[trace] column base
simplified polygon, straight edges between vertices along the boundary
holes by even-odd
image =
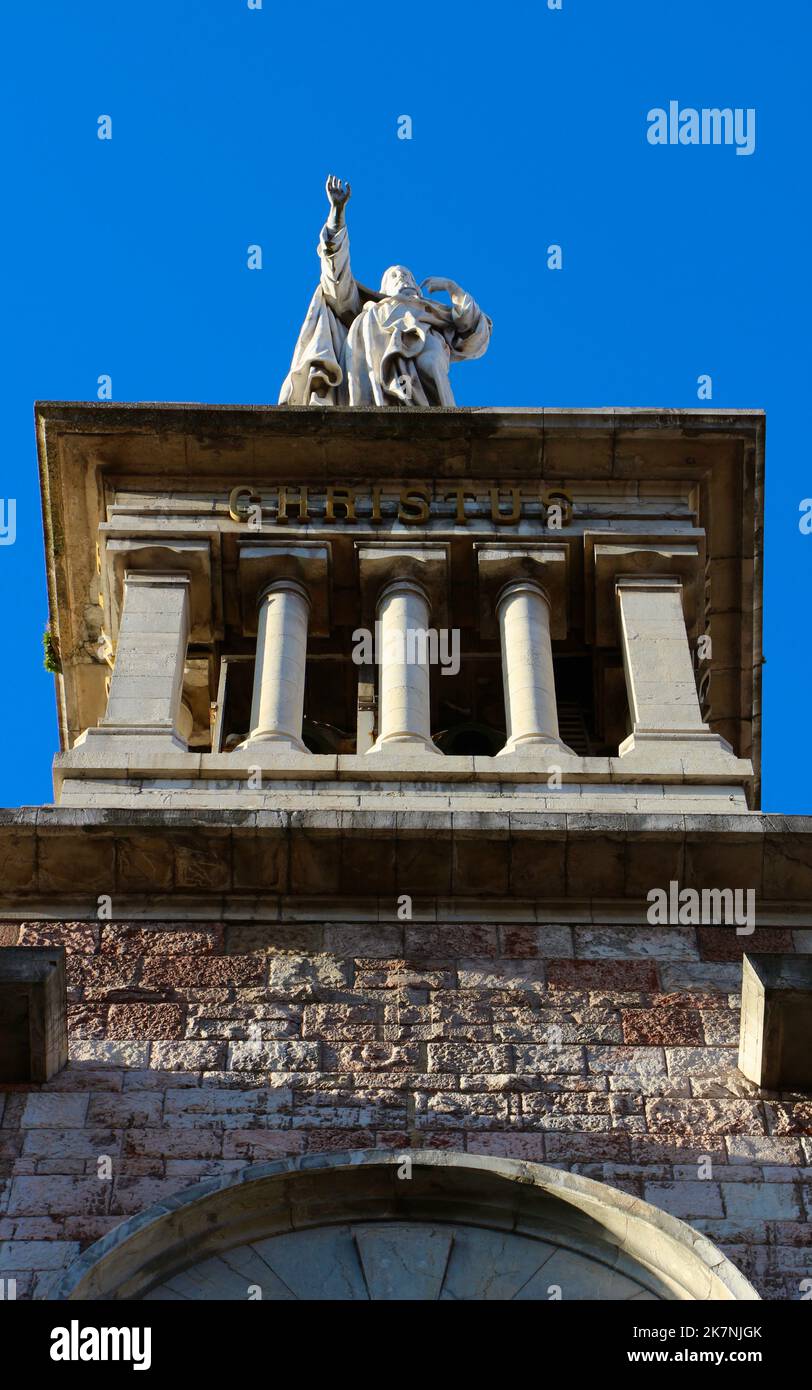
[[[552,736],[536,735],[524,735],[508,739],[506,743],[495,756],[499,757],[520,755],[526,752],[535,757],[545,758],[556,754],[571,757],[577,756],[573,750],[559,739]]]
[[[407,757],[411,754],[429,754],[443,757],[442,751],[430,739],[426,739],[419,736],[389,736],[382,739],[378,738],[363,756],[382,755],[386,754],[394,756],[403,755]]]
[[[259,733],[250,736],[235,747],[234,751],[255,749],[282,756],[293,754],[303,754],[312,756],[303,741],[289,735],[269,733]]]
[[[619,745],[618,756],[622,757],[634,752],[646,749],[671,749],[682,747],[694,754],[706,751],[733,755],[733,747],[724,739],[707,728],[688,730],[656,730],[636,729]]]
[[[171,751],[175,750],[188,753],[188,743],[173,726],[159,726],[98,725],[85,730],[74,742],[73,749],[97,747],[101,751],[107,749],[125,752],[129,749],[138,753]]]

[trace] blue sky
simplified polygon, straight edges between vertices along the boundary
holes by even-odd
[[[0,222],[3,342],[0,495],[17,501],[17,543],[0,547],[0,613],[4,621],[0,805],[34,804],[52,799],[50,761],[57,744],[53,680],[41,667],[47,608],[32,406],[36,399],[93,399],[106,372],[116,400],[274,403],[314,281],[316,236],[327,209],[322,184],[331,170],[354,184],[349,210],[354,271],[369,284],[393,261],[464,284],[493,317],[497,330],[486,358],[455,369],[454,388],[459,405],[697,407],[697,376],[711,374],[714,407],[763,407],[768,411],[764,695],[764,807],[775,811],[812,812],[812,755],[805,728],[812,663],[806,635],[812,540],[798,531],[799,501],[812,494],[812,467],[804,416],[810,375],[808,76],[812,11],[806,0],[563,0],[560,12],[540,0],[503,6],[449,3],[425,7],[248,5],[247,0],[34,0],[4,8],[0,49],[0,121],[5,212]],[[652,147],[646,140],[646,112],[675,99],[685,106],[755,107],[756,150],[743,158],[731,147]],[[548,272],[542,251],[554,241],[563,247],[563,271]],[[249,244],[263,246],[263,271],[245,268]],[[113,140],[97,139],[97,118],[112,116]],[[397,139],[398,116],[412,117],[413,139]]]

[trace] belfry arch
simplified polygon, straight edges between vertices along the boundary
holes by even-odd
[[[312,1156],[252,1166],[219,1182],[205,1181],[126,1222],[83,1253],[69,1268],[54,1296],[72,1300],[425,1300],[754,1300],[759,1294],[711,1242],[677,1219],[610,1186],[538,1164],[429,1150],[402,1153],[371,1151]]]

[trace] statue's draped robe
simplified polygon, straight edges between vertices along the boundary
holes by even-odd
[[[325,225],[320,238],[321,277],[297,341],[290,370],[280,392],[279,404],[305,405],[454,406],[454,400],[447,377],[450,362],[482,356],[488,346],[492,323],[467,293],[459,307],[450,307],[417,295],[384,296],[359,284],[351,274],[347,226],[332,231]]]

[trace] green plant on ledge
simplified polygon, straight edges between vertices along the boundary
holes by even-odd
[[[57,645],[49,629],[47,627],[43,634],[44,662],[44,668],[53,674],[59,674],[62,670],[62,666]]]

